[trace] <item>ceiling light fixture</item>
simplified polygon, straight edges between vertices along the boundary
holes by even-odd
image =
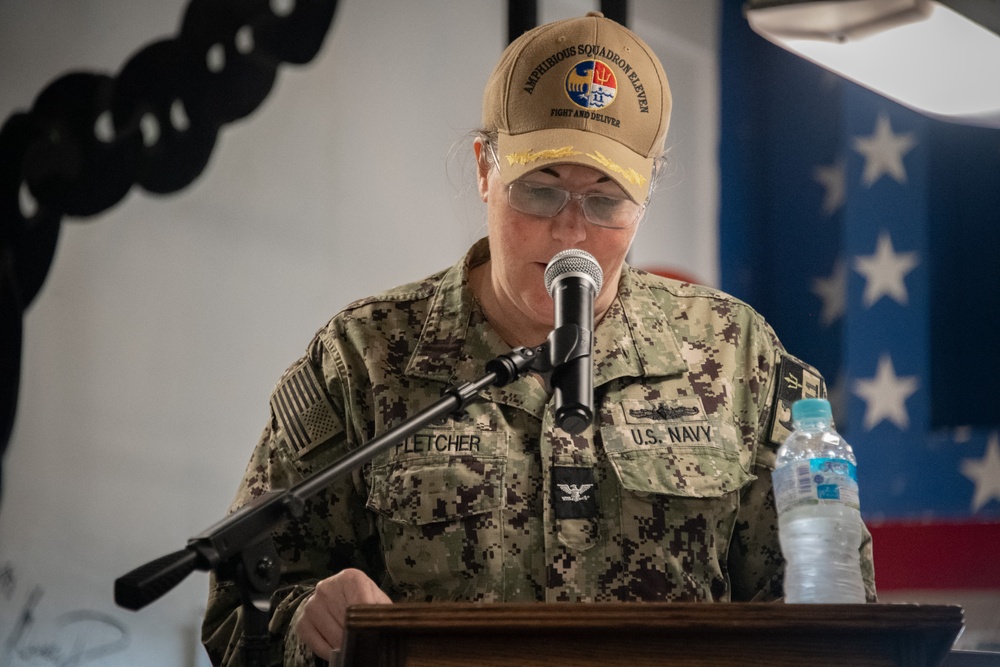
[[[1000,0],[748,0],[744,11],[753,30],[776,44],[906,106],[939,119],[1000,128]]]

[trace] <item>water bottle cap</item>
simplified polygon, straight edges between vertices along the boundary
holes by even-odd
[[[809,419],[817,419],[832,420],[832,415],[831,407],[828,399],[816,398],[808,398],[799,400],[794,402],[791,409],[793,422]]]

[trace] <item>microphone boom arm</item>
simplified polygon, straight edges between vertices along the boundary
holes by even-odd
[[[139,610],[164,595],[195,570],[214,570],[220,578],[236,580],[240,588],[244,614],[244,636],[241,648],[247,667],[266,667],[270,639],[268,629],[271,612],[271,595],[277,588],[279,576],[276,551],[271,538],[272,532],[289,520],[302,518],[306,500],[390,447],[398,444],[427,425],[451,414],[460,414],[486,386],[505,386],[534,369],[542,373],[549,362],[547,343],[535,348],[519,347],[486,363],[486,375],[476,380],[451,387],[434,403],[356,449],[314,475],[287,489],[271,490],[190,539],[184,549],[158,558],[116,579],[114,589],[115,603],[126,609]]]

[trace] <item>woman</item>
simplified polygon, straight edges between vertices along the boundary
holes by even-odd
[[[340,648],[345,610],[350,604],[440,600],[513,601],[769,600],[781,596],[782,566],[771,482],[776,448],[787,433],[787,409],[794,398],[826,393],[819,373],[787,354],[763,319],[745,304],[716,290],[659,278],[626,266],[625,258],[648,200],[656,164],[662,152],[672,102],[663,68],[651,50],[631,32],[597,13],[533,29],[508,46],[487,85],[483,103],[484,131],[474,144],[478,190],[488,209],[488,234],[452,269],[350,305],[317,334],[304,357],[287,371],[272,396],[270,421],[251,459],[234,509],[272,488],[289,487],[438,399],[445,388],[482,376],[485,362],[518,346],[538,346],[553,329],[553,304],[542,279],[546,265],[556,252],[577,247],[595,256],[605,279],[594,305],[594,424],[575,436],[554,423],[552,395],[535,374],[482,392],[463,414],[431,425],[311,500],[305,518],[275,535],[284,586],[274,596],[275,662],[307,664]],[[239,598],[231,583],[213,581],[203,637],[214,663],[238,662]],[[868,535],[861,551],[868,597],[875,596]]]

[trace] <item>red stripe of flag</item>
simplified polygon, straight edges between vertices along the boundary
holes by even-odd
[[[879,591],[911,589],[916,590],[1000,590],[1000,523],[915,523],[866,521],[873,537],[876,586]]]

